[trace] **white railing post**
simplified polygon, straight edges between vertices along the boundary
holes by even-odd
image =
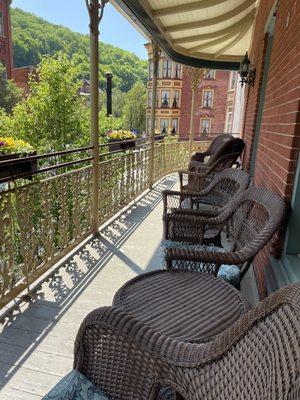
[[[153,67],[152,90],[152,100],[151,109],[150,132],[150,153],[149,176],[149,187],[151,190],[153,186],[154,166],[154,144],[155,130],[156,112],[157,90],[157,86],[158,70],[159,62],[161,51],[157,43],[153,42],[152,41],[153,61]]]
[[[99,225],[100,221],[99,214],[99,188],[100,166],[99,141],[99,25],[103,15],[104,7],[108,0],[86,0],[86,3],[90,18],[90,106],[91,110],[90,115],[90,132],[93,157],[92,191],[92,225],[93,233],[96,234],[99,232]]]

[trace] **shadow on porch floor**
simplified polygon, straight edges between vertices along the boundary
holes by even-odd
[[[162,211],[161,190],[175,187],[178,178],[173,175],[166,178],[155,186],[154,190],[143,195],[136,203],[105,226],[99,237],[95,237],[87,241],[70,257],[62,265],[52,276],[39,287],[30,303],[22,303],[17,310],[6,319],[1,328],[0,341],[0,400],[40,399],[72,368],[73,358],[73,345],[77,331],[85,315],[95,308],[111,304],[113,296],[117,289],[127,281],[138,274],[160,268],[161,264],[159,249],[162,232]],[[252,271],[244,278],[243,289],[251,303],[255,302]]]

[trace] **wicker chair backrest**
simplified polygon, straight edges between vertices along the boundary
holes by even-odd
[[[222,208],[226,205],[237,195],[247,189],[250,183],[250,177],[248,173],[242,170],[237,170],[230,168],[225,169],[215,176],[210,185],[206,189],[207,193],[204,197],[206,203]]]
[[[255,254],[262,248],[278,229],[283,218],[285,210],[285,203],[279,195],[264,188],[251,187],[240,195],[230,205],[229,217],[226,221],[224,229],[229,236],[233,239],[237,251],[247,247],[252,249]]]
[[[218,135],[211,143],[207,151],[207,155],[211,155],[217,152],[222,145],[227,142],[233,140],[233,136],[229,134],[221,134],[223,135]]]
[[[198,191],[202,190],[210,184],[215,176],[225,169],[230,168],[240,156],[240,152],[234,153],[229,153],[222,156],[217,160],[215,162],[205,174],[205,179],[200,179],[194,176],[189,176],[188,179],[189,190]],[[201,173],[203,174],[203,165],[200,165],[200,163],[191,160],[188,167],[188,171],[192,172]]]

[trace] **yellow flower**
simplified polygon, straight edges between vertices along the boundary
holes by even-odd
[[[11,137],[0,137],[0,153],[9,154],[17,153],[24,154],[32,152],[34,150],[32,146],[28,143],[22,140],[15,139]]]
[[[108,138],[110,139],[117,140],[122,140],[131,139],[135,138],[135,136],[132,132],[125,130],[118,130],[114,131],[110,131],[108,134]]]

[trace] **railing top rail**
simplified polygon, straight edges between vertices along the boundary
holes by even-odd
[[[83,152],[93,149],[93,147],[92,146],[89,146],[80,148],[61,151],[57,152],[49,153],[38,155],[34,155],[22,157],[0,161],[0,167],[12,164],[21,163],[25,161],[30,161],[42,159],[49,158],[56,156],[59,156],[66,155],[74,153]]]
[[[19,172],[12,174],[12,178],[0,178],[0,184],[19,179],[23,179],[31,177],[35,175],[46,173],[55,170],[72,166],[89,162],[93,160],[93,156],[92,156],[81,159],[79,159],[48,166],[27,172]],[[38,155],[34,155],[6,160],[4,161],[0,161],[0,168],[37,160],[66,155],[85,152],[93,149],[92,145],[80,148]],[[132,150],[136,151],[147,150],[151,143],[151,137],[145,137],[126,140],[126,143],[135,142],[136,146]],[[125,149],[120,148],[120,149],[100,154],[100,158],[101,162],[106,162],[105,157],[118,154],[124,154]],[[125,143],[121,140],[119,141],[114,141],[110,143],[100,144],[100,148],[109,147],[110,144],[115,145],[120,145]],[[166,137],[170,135],[159,135],[160,137],[155,139],[155,145],[162,143]],[[195,138],[194,142],[206,141],[210,138]],[[179,136],[178,141],[185,141],[185,138]],[[175,142],[165,142],[167,145]]]

